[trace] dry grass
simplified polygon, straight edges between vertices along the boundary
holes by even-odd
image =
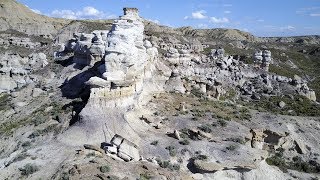
[[[196,119],[210,117],[219,119],[230,120],[250,120],[251,116],[249,110],[245,108],[236,106],[236,105],[224,102],[205,99],[200,98],[192,95],[185,95],[173,93],[163,93],[158,96],[155,100],[157,102],[158,106],[159,113],[168,116],[186,115],[191,114]],[[184,103],[185,104],[187,111],[182,111],[178,108]]]

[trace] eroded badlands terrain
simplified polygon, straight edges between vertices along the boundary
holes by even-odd
[[[239,30],[225,29],[198,30],[187,27],[175,29],[158,25],[143,19],[136,8],[124,8],[124,15],[115,20],[87,21],[56,19],[36,14],[14,0],[2,0],[0,6],[0,114],[0,179],[251,179],[320,179],[320,106],[317,101],[320,97],[320,56],[319,52],[320,38],[316,36],[277,38],[260,38]],[[12,9],[17,9],[21,12],[17,15]]]

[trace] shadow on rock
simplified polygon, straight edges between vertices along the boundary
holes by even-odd
[[[79,118],[79,115],[82,110],[85,106],[87,102],[87,99],[84,99],[80,100],[75,100],[67,104],[62,107],[64,110],[68,108],[72,108],[72,112],[75,112],[72,115],[72,117],[69,123],[69,126],[71,126],[77,122],[78,122]]]
[[[90,96],[90,87],[89,87],[84,83],[87,81],[92,77],[96,76],[100,76],[100,74],[98,70],[98,67],[102,65],[103,62],[96,62],[94,66],[85,71],[80,73],[69,80],[67,80],[59,87],[62,93],[63,97],[65,97],[69,99],[74,99],[71,103],[64,105],[64,109],[70,108],[71,107],[74,114],[72,114],[72,118],[69,123],[70,126],[76,123],[79,119],[79,115],[82,110],[86,105]]]
[[[85,82],[89,80],[92,77],[96,76],[100,77],[100,74],[98,70],[98,67],[102,65],[104,63],[100,61],[100,62],[95,63],[95,65],[87,70],[84,71],[68,80],[68,79],[59,87],[61,90],[63,96],[69,99],[81,98],[84,97],[89,96],[90,92],[90,88],[85,85]]]
[[[194,159],[192,158],[190,159],[189,160],[189,161],[187,165],[187,167],[191,173],[192,172],[193,174],[198,173],[199,173],[199,170],[195,167],[194,163]]]

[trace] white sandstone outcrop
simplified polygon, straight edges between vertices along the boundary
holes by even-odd
[[[142,19],[138,15],[136,11],[132,9],[125,9],[125,15],[120,18],[121,19],[115,21],[112,27],[112,30],[108,33],[108,37],[106,51],[105,64],[106,72],[102,75],[105,79],[114,83],[126,80],[133,81],[143,74],[145,64],[148,59],[145,46],[144,48],[143,36],[144,28]]]
[[[138,145],[140,138],[135,130],[143,124],[135,119],[129,120],[126,116],[127,112],[147,101],[151,97],[153,92],[162,90],[164,85],[168,78],[167,74],[172,72],[165,65],[158,61],[158,50],[149,41],[145,40],[143,35],[144,29],[143,21],[138,15],[137,9],[128,8],[124,8],[124,15],[114,22],[112,29],[106,37],[95,35],[93,37],[96,41],[96,45],[102,45],[105,40],[105,63],[99,67],[101,74],[99,77],[91,77],[86,83],[90,88],[90,97],[86,106],[80,113],[80,122],[67,131],[62,140],[72,144],[79,144],[88,142],[97,143],[106,142],[111,140],[116,133],[125,139]],[[87,42],[91,49],[94,44],[89,43],[89,41],[84,41],[79,44],[84,44]],[[76,136],[78,141],[69,141]],[[123,151],[119,155],[124,156]],[[89,54],[93,55],[93,50]]]
[[[266,50],[262,50],[264,51],[258,50],[254,53],[254,62],[257,67],[262,69],[266,71],[269,71],[269,66],[272,61],[271,52],[272,51]]]
[[[47,63],[46,55],[43,53],[33,53],[31,54],[27,57],[23,57],[18,54],[12,53],[7,53],[0,57],[1,66],[0,71],[0,80],[1,78],[0,85],[0,92],[8,92],[16,88],[19,88],[31,83],[34,81],[30,76],[31,72],[42,68],[46,66],[47,66],[48,62]]]

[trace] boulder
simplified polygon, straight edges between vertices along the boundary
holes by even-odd
[[[34,88],[32,92],[32,97],[37,97],[41,95],[41,94],[45,92],[41,89],[39,88]]]
[[[27,57],[29,57],[29,65],[32,66],[37,66],[37,68],[42,68],[48,65],[47,58],[46,60],[46,55],[43,53],[35,53],[31,54]]]
[[[176,139],[181,140],[180,134],[178,130],[174,130],[174,134]]]
[[[219,48],[216,52],[217,57],[219,58],[223,58],[224,56],[225,50],[223,48]]]
[[[192,179],[197,180],[201,180],[205,177],[203,175],[199,173],[196,173],[191,175]]]
[[[185,93],[186,89],[185,88],[182,80],[177,69],[176,69],[174,70],[173,70],[171,75],[169,79],[165,84],[165,90],[168,92],[174,92]]]
[[[200,173],[213,173],[217,171],[222,170],[224,167],[222,165],[215,162],[208,162],[200,160],[194,160],[193,164],[196,170]]]
[[[122,143],[120,145],[118,149],[118,156],[126,161],[131,161],[131,160],[135,161],[139,161],[140,159],[139,150],[138,150],[136,145],[129,141],[125,139],[124,139]]]
[[[104,152],[100,147],[93,145],[88,144],[84,144],[84,148],[87,149],[96,151],[102,153],[100,154],[104,154]]]
[[[119,135],[116,134],[113,138],[112,137],[111,144],[112,144],[118,147],[119,147],[122,142],[123,142],[124,138]]]
[[[111,82],[110,82],[98,77],[92,77],[86,82],[85,83],[85,84],[91,86],[89,87],[96,88],[105,87],[110,88],[111,84]]]
[[[297,75],[294,75],[293,80],[292,78],[292,83],[294,86],[298,86],[299,85],[303,82],[301,77]]]
[[[286,105],[286,103],[282,101],[281,102],[280,100],[279,105],[280,108],[284,108]]]
[[[264,141],[263,143],[265,135],[263,131],[265,130],[261,129],[251,129],[250,132],[252,133],[252,137],[251,146],[252,148],[261,149],[262,151],[264,143]]]
[[[109,145],[111,146],[105,146],[104,149],[106,153],[115,154],[119,153],[118,152],[117,146],[113,145]]]
[[[305,144],[299,139],[295,139],[294,142],[295,148],[299,154],[306,154],[308,151]]]
[[[105,146],[108,152],[113,153],[117,153],[118,156],[122,159],[128,162],[129,161],[139,161],[140,159],[139,151],[134,143],[131,142],[121,136],[117,134],[112,138],[111,143],[112,146]]]

